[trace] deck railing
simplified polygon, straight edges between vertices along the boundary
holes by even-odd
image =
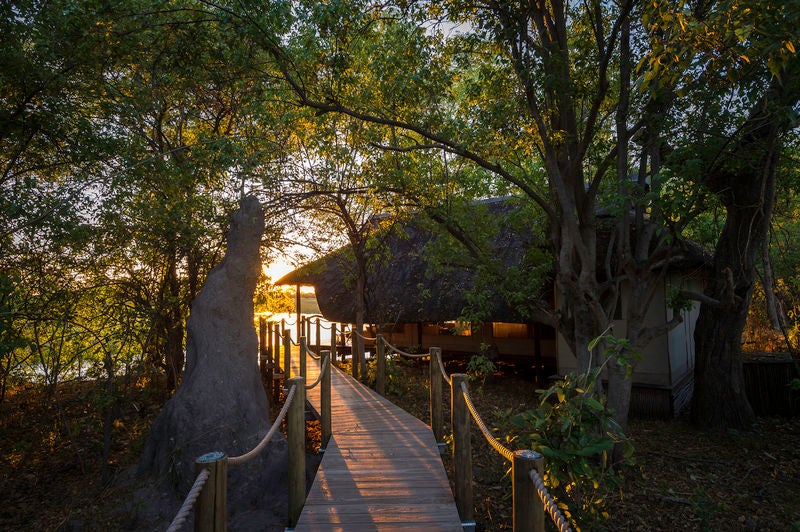
[[[306,391],[320,385],[320,420],[323,446],[331,437],[331,367],[336,355],[337,325],[332,322],[330,350],[319,351],[319,321],[317,317],[317,352],[310,349],[305,336],[300,336],[296,344],[284,323],[259,322],[260,368],[268,395],[274,394],[277,403],[280,389],[276,382],[283,377],[287,394],[282,409],[264,437],[251,451],[236,457],[228,457],[222,452],[209,452],[196,459],[197,476],[181,507],[169,527],[168,532],[180,531],[194,508],[195,531],[226,531],[227,507],[227,467],[245,463],[259,454],[268,444],[286,416],[289,459],[288,502],[289,527],[296,525],[305,502],[305,405]],[[426,353],[408,353],[391,344],[380,333],[376,338],[361,337],[376,342],[376,392],[385,394],[387,351],[412,359],[429,358],[430,400],[431,429],[442,454],[446,446],[444,442],[443,403],[443,381],[450,387],[451,423],[453,434],[454,496],[464,530],[474,530],[472,475],[471,422],[475,423],[492,448],[512,464],[513,531],[518,532],[544,532],[544,513],[548,514],[560,532],[569,532],[571,528],[547,490],[542,479],[544,460],[540,454],[532,450],[509,450],[491,434],[476,409],[469,392],[468,376],[464,374],[448,375],[443,365],[440,347],[433,347]],[[314,383],[306,385],[306,356],[321,360],[319,375]],[[291,347],[293,343],[300,348],[299,376],[291,377]],[[282,346],[284,356],[283,369],[278,363]],[[351,333],[362,336],[352,328]]]
[[[473,510],[472,473],[471,424],[473,420],[492,448],[512,464],[513,531],[518,532],[543,532],[545,511],[549,516],[560,532],[568,532],[572,529],[546,488],[542,477],[544,470],[544,460],[541,454],[533,450],[510,450],[492,435],[474,405],[468,388],[468,376],[464,374],[448,375],[443,365],[440,347],[431,347],[428,353],[416,354],[407,353],[390,344],[382,335],[378,335],[376,340],[377,364],[376,389],[382,394],[382,381],[385,377],[385,362],[386,350],[408,358],[429,357],[430,399],[430,415],[431,427],[440,449],[444,449],[442,383],[447,383],[450,389],[451,409],[451,424],[453,435],[454,495],[464,529],[475,527]]]
[[[288,515],[290,528],[296,524],[305,502],[306,490],[305,435],[305,413],[306,391],[320,385],[320,420],[323,445],[331,436],[331,351],[323,351],[318,355],[307,352],[305,338],[301,337],[299,341],[303,360],[307,353],[321,360],[319,375],[314,383],[306,385],[305,365],[301,363],[301,375],[289,378],[290,359],[285,359],[283,374],[286,378],[286,395],[283,407],[265,436],[252,450],[240,456],[229,457],[223,452],[211,452],[196,458],[197,476],[182,505],[168,528],[168,532],[175,532],[181,529],[194,509],[194,531],[221,531],[227,529],[227,468],[245,463],[256,457],[269,444],[285,416],[288,446]],[[284,348],[290,350],[291,338],[289,330],[284,328],[283,341]],[[258,327],[266,334],[267,328]],[[262,341],[260,346],[265,348],[266,344]],[[268,379],[266,383],[272,384],[272,379]]]

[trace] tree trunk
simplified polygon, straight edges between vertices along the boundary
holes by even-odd
[[[164,329],[164,349],[168,390],[177,390],[183,370],[184,362],[184,334],[182,305],[180,295],[180,283],[177,272],[177,256],[173,253],[170,257],[166,281],[166,287],[167,295],[164,301],[165,306],[163,310],[165,314]]]
[[[705,172],[705,185],[719,197],[726,210],[726,222],[716,246],[714,258],[714,277],[709,281],[705,294],[719,301],[719,305],[702,304],[696,325],[695,338],[696,349],[695,390],[692,406],[692,421],[700,428],[738,428],[748,426],[755,418],[744,391],[741,360],[741,338],[752,294],[757,260],[768,231],[775,197],[775,182],[781,136],[797,124],[793,109],[800,99],[800,84],[796,81],[800,70],[800,62],[793,58],[778,75],[772,78],[771,85],[760,100],[754,104],[746,121],[738,130],[740,134],[723,153],[711,152],[707,155],[713,162]]]
[[[754,414],[746,396],[741,359],[741,338],[748,312],[756,275],[756,263],[768,229],[775,192],[775,158],[771,156],[772,161],[762,165],[761,176],[749,174],[750,179],[726,179],[727,187],[721,196],[727,212],[726,222],[718,241],[714,257],[714,273],[705,290],[705,294],[718,301],[718,305],[701,304],[695,331],[696,364],[695,369],[695,389],[692,406],[692,420],[697,427],[710,429],[741,428],[749,426],[754,421]]]
[[[257,199],[250,197],[244,199],[232,218],[225,257],[211,272],[193,305],[187,325],[187,363],[182,385],[160,413],[153,425],[140,462],[139,472],[170,486],[179,494],[185,494],[194,479],[194,462],[197,457],[212,451],[221,451],[231,456],[240,455],[254,448],[270,427],[269,403],[260,380],[257,363],[258,340],[254,326],[253,297],[260,268],[259,246],[264,226],[264,214]],[[238,508],[256,507],[285,515],[286,508],[277,505],[286,489],[286,442],[282,436],[276,435],[266,450],[249,462],[229,469],[229,507],[232,513]]]

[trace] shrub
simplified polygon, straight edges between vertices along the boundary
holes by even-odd
[[[633,464],[633,447],[613,418],[603,396],[595,391],[600,367],[581,374],[569,374],[546,390],[540,390],[541,406],[510,417],[510,422],[515,428],[514,438],[517,442],[517,448],[528,448],[540,452],[545,458],[545,482],[558,500],[563,513],[577,528],[579,524],[587,529],[596,529],[607,516],[607,497],[621,487],[625,466]]]

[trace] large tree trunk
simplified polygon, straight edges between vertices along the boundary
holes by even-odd
[[[726,210],[726,222],[717,244],[714,257],[714,275],[706,289],[706,295],[720,302],[716,305],[702,304],[695,331],[696,356],[695,389],[692,407],[692,418],[695,425],[702,428],[736,428],[748,425],[755,419],[744,390],[741,363],[741,338],[752,294],[757,259],[769,227],[775,196],[775,180],[781,136],[797,124],[793,109],[800,99],[800,84],[796,81],[800,70],[800,62],[793,56],[779,75],[772,78],[771,85],[760,100],[754,105],[746,121],[738,131],[740,135],[732,141],[724,152],[709,154],[710,160],[714,161],[705,172],[705,185],[719,197]]]
[[[769,225],[775,194],[775,171],[776,159],[774,152],[776,131],[760,146],[766,153],[748,152],[754,167],[739,168],[733,175],[725,173],[725,187],[719,194],[727,212],[726,222],[717,244],[714,257],[714,274],[707,284],[705,295],[718,301],[718,305],[702,304],[695,330],[696,363],[695,370],[695,390],[692,406],[692,420],[697,427],[714,429],[747,427],[754,421],[754,414],[746,396],[741,359],[741,338],[748,313],[756,275],[756,265]]]
[[[197,457],[212,451],[221,451],[230,456],[244,454],[255,446],[270,427],[269,403],[259,377],[257,362],[257,338],[254,326],[253,296],[260,268],[259,246],[264,226],[264,214],[256,198],[244,198],[239,209],[233,214],[226,255],[220,264],[212,270],[193,305],[187,325],[187,365],[182,384],[154,422],[140,462],[139,471],[160,483],[167,484],[179,494],[185,494],[194,479],[194,463]],[[232,514],[238,509],[269,509],[272,496],[282,500],[286,490],[286,442],[277,434],[268,448],[252,461],[229,468],[229,508]],[[286,507],[273,509],[280,515]]]

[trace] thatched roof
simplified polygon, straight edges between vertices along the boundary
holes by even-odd
[[[408,223],[391,225],[377,238],[382,244],[383,251],[373,249],[367,283],[367,313],[365,320],[371,323],[405,323],[450,321],[459,318],[468,304],[466,294],[476,286],[478,276],[474,264],[444,265],[430,260],[426,255],[437,236],[437,232],[427,228],[421,219]],[[353,290],[354,286],[354,259],[351,247],[344,247],[291,272],[275,282],[281,285],[314,285],[321,313],[331,321],[352,322],[355,317]],[[522,237],[519,231],[504,224],[494,236],[491,257],[512,268],[522,263],[526,248],[533,245],[531,237]],[[489,289],[482,308],[488,320],[516,322],[526,321],[521,314],[508,305],[500,290]],[[504,216],[511,208],[507,198],[479,202],[474,208],[485,209],[490,217],[498,218]],[[542,289],[549,290],[549,282]]]
[[[501,284],[513,283],[511,274],[505,279],[497,279],[488,287],[475,262],[463,261],[459,264],[442,265],[426,255],[442,230],[433,230],[421,219],[385,227],[379,236],[380,246],[373,250],[367,282],[366,323],[407,323],[448,321],[458,319],[469,305],[468,294],[478,286],[482,292],[481,309],[486,321],[523,323],[536,320],[536,308],[552,308],[552,265],[541,253],[542,239],[529,227],[508,221],[520,207],[513,198],[498,198],[475,203],[474,230],[490,224],[486,220],[503,221],[491,230],[492,247],[490,255],[499,267],[509,273],[520,268],[539,269],[539,285],[528,291],[536,298],[526,302],[527,307],[522,309],[509,305]],[[346,246],[293,271],[275,282],[279,285],[297,285],[314,286],[321,313],[329,320],[349,323],[355,320],[354,296],[355,276],[355,262],[352,249]],[[702,267],[709,263],[710,255],[702,246],[690,241],[683,241],[680,248],[664,257],[671,269],[684,270]],[[613,223],[599,234],[599,249],[608,244]],[[538,251],[541,264],[531,264],[531,251]]]

